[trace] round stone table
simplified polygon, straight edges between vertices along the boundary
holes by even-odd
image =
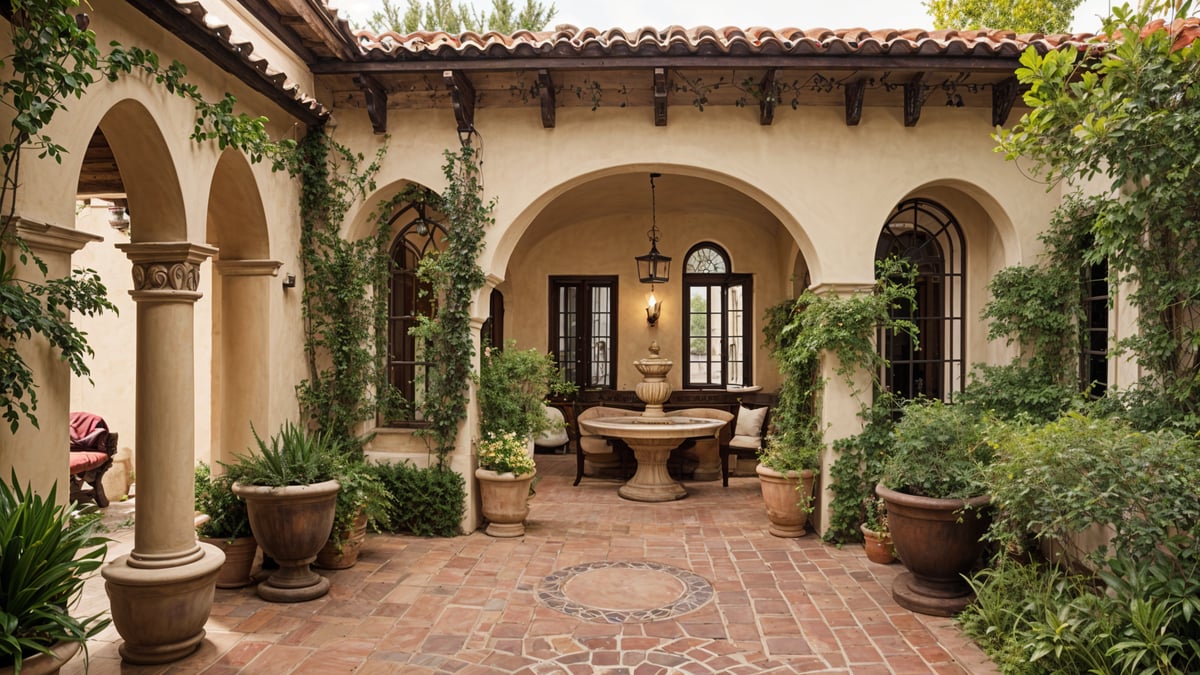
[[[711,436],[727,423],[721,420],[687,417],[645,417],[622,416],[587,419],[579,422],[583,428],[593,434],[622,440],[632,449],[638,464],[635,475],[618,489],[620,497],[636,501],[657,502],[678,500],[688,496],[685,488],[670,477],[667,468],[667,460],[671,451],[688,438]]]

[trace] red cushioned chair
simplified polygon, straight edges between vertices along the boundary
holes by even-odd
[[[104,491],[102,480],[104,473],[111,467],[117,448],[118,434],[109,430],[104,420],[95,414],[83,412],[73,412],[70,416],[70,460],[71,500],[81,502],[86,499],[91,499],[100,507],[108,507],[109,501]]]

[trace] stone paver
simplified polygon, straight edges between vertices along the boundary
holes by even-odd
[[[534,674],[587,673],[995,673],[990,660],[947,620],[911,614],[891,601],[890,584],[903,568],[871,564],[857,545],[841,549],[822,544],[814,534],[791,541],[770,536],[756,478],[732,478],[727,489],[718,482],[686,482],[690,497],[677,502],[650,504],[619,499],[616,481],[587,479],[573,488],[574,457],[538,455],[539,481],[524,538],[495,540],[479,532],[449,540],[373,534],[357,567],[329,573],[333,589],[325,598],[293,605],[265,603],[251,589],[219,590],[201,649],[185,660],[164,666],[142,667],[121,664],[117,651],[119,636],[111,627],[89,643],[90,674],[231,673],[511,673]],[[712,599],[694,610],[662,620],[613,624],[560,613],[538,602],[538,588],[556,570],[603,561],[651,562],[695,573],[712,585]],[[101,578],[89,579],[80,609],[96,611],[107,607]],[[118,556],[132,548],[132,529],[117,530],[109,556]],[[67,675],[83,672],[84,659],[76,658],[62,672]]]

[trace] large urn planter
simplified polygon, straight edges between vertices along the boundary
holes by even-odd
[[[216,580],[216,587],[224,589],[240,588],[252,584],[251,574],[258,547],[257,541],[254,536],[231,538],[200,537],[200,541],[213,545],[225,553],[225,562],[221,567]]]
[[[258,596],[270,602],[301,602],[321,597],[328,592],[330,581],[309,569],[318,553],[328,540],[333,523],[336,498],[340,485],[336,479],[308,485],[277,487],[246,485],[239,482],[233,485],[233,492],[245,500],[252,530],[264,553],[279,563],[279,568],[257,587]]]
[[[316,557],[316,565],[321,568],[331,570],[346,569],[352,567],[357,563],[366,537],[367,521],[367,514],[361,510],[348,529],[329,538]]]
[[[778,472],[760,463],[756,468],[768,517],[770,522],[769,531],[774,536],[788,538],[805,536],[808,517],[808,511],[805,507],[811,500],[815,478],[815,473],[811,470]]]
[[[961,611],[972,600],[972,592],[963,575],[971,571],[983,550],[982,537],[990,523],[989,496],[981,496],[968,499],[939,499],[915,496],[894,491],[880,484],[875,491],[886,503],[890,529],[896,553],[907,570],[893,581],[893,596],[897,603],[914,612],[938,616],[951,616]]]
[[[485,532],[491,537],[518,537],[525,533],[524,521],[529,511],[528,501],[530,486],[537,471],[530,472],[517,476],[510,472],[502,473],[478,467],[474,473],[479,482],[483,516],[489,521]]]

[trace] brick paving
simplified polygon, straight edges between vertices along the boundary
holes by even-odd
[[[493,539],[480,532],[447,540],[372,534],[356,567],[329,573],[333,588],[326,597],[298,605],[261,602],[252,589],[218,590],[205,640],[195,654],[177,663],[153,667],[121,665],[117,651],[119,636],[111,626],[89,644],[92,675],[180,673],[328,674],[333,673],[626,673],[632,675],[679,673],[996,673],[986,656],[959,632],[952,620],[911,614],[891,601],[890,584],[903,568],[868,563],[859,545],[840,549],[822,544],[814,534],[796,540],[769,536],[756,478],[733,478],[725,490],[716,482],[686,482],[690,497],[677,502],[654,504],[629,502],[616,496],[617,481],[587,479],[573,489],[574,457],[538,455],[539,481],[523,538]],[[714,599],[693,611],[652,622],[601,623],[563,614],[540,604],[536,596],[544,578],[557,570],[602,561],[648,561],[696,573],[712,585]],[[89,580],[79,611],[86,613],[108,608],[99,576]],[[115,531],[109,556],[121,555],[132,547],[132,528]],[[67,675],[83,672],[84,662],[79,656],[62,671]]]

